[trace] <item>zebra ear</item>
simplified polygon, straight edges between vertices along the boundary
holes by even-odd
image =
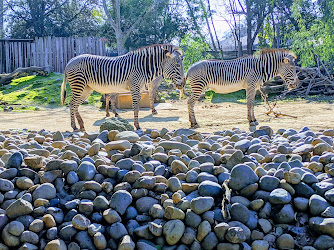
[[[163,52],[166,56],[167,57],[174,58],[175,56],[171,51],[164,49],[163,48]]]
[[[288,59],[287,57],[283,59],[283,62],[286,64],[290,63],[289,57]]]

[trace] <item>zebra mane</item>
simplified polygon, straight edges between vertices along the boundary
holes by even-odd
[[[156,48],[160,48],[168,50],[172,52],[178,52],[182,57],[183,53],[182,50],[176,46],[169,44],[152,44],[154,45],[150,45],[142,47],[128,53],[135,54],[136,54],[146,50],[148,50]]]
[[[268,49],[262,49],[257,53],[253,56],[256,56],[254,57],[268,54],[279,53],[281,53],[285,55],[289,55],[293,57],[295,59],[297,59],[297,57],[293,51],[286,49],[266,48]]]

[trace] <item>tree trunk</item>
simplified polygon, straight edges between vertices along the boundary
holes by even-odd
[[[33,67],[22,68],[18,68],[14,71],[12,73],[6,74],[0,74],[0,86],[6,85],[11,83],[12,80],[17,78],[31,75],[35,74],[45,76],[49,75],[49,73],[53,70],[51,66],[42,67],[32,66]]]
[[[238,52],[238,57],[242,57],[243,55],[243,53],[242,42],[238,40],[237,43],[238,41],[238,48],[237,46]]]
[[[185,0],[188,6],[188,7],[190,14],[191,17],[193,21],[197,34],[201,37],[202,41],[205,41],[205,39],[203,35],[204,34],[202,34],[196,19],[194,15],[193,9],[192,8],[189,2],[189,0]]]
[[[218,52],[217,48],[215,44],[214,38],[211,30],[208,18],[207,14],[208,15],[207,11],[206,11],[204,3],[203,4],[202,0],[201,1],[201,4],[203,12],[207,27],[211,40],[212,46],[213,46],[213,50],[216,52]]]
[[[4,9],[3,0],[0,0],[0,38],[1,40],[4,36]]]
[[[220,43],[217,33],[217,31],[216,31],[212,16],[212,14],[210,4],[210,0],[207,0],[208,6],[208,10],[210,15],[211,23],[212,26],[214,31],[217,43],[218,48],[220,51],[221,55],[221,59],[223,59],[223,51],[221,46]]]
[[[252,54],[252,50],[253,44],[251,41],[252,41],[252,20],[251,5],[250,0],[246,0],[246,7],[247,11],[246,15],[247,29],[247,54],[250,55]]]

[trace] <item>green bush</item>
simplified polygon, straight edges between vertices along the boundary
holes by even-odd
[[[109,119],[101,124],[100,128],[100,132],[104,131],[105,130],[111,131],[112,130],[125,131],[134,131],[134,127],[132,125],[131,126],[127,120],[119,117],[114,117],[110,119]]]

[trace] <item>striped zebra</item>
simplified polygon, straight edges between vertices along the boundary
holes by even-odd
[[[299,82],[294,61],[297,58],[293,52],[285,49],[265,49],[254,55],[242,57],[234,60],[204,60],[194,64],[188,69],[186,78],[190,83],[192,90],[192,94],[188,101],[189,120],[193,128],[199,127],[195,117],[194,106],[203,91],[209,88],[218,93],[226,94],[241,90],[246,88],[246,93],[248,116],[248,120],[252,130],[258,124],[254,114],[254,108],[256,91],[267,81],[276,76],[281,76],[291,90],[298,86]]]
[[[158,90],[159,87],[164,78],[162,77],[164,76],[160,76],[148,84],[149,96],[150,102],[150,106],[153,115],[157,114],[157,112],[154,106],[154,103]],[[106,104],[105,109],[106,113],[106,117],[110,117],[109,108],[109,103],[111,103],[112,112],[114,113],[115,117],[117,117],[119,116],[116,110],[116,106],[117,94],[105,94],[105,102]]]
[[[134,112],[134,124],[136,129],[140,129],[138,120],[139,106],[139,102],[141,98],[141,93],[147,84],[162,75],[167,78],[171,79],[176,87],[182,89],[185,84],[185,79],[182,61],[183,57],[181,49],[172,45],[153,45],[141,48],[118,57],[108,57],[92,55],[87,54],[78,56],[70,60],[65,69],[64,78],[61,89],[61,102],[63,106],[66,98],[66,79],[68,79],[72,92],[72,97],[70,103],[71,127],[76,130],[75,116],[79,124],[81,132],[85,130],[83,121],[79,113],[78,108],[89,96],[94,90],[102,94],[106,94],[130,91],[132,98],[132,104]]]

